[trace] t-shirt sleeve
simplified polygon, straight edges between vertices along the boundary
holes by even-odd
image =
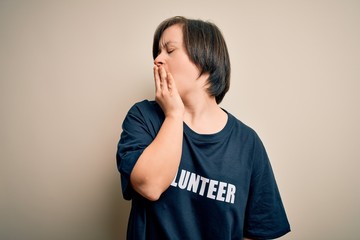
[[[122,191],[124,199],[128,200],[132,199],[133,191],[130,182],[130,175],[134,167],[137,160],[147,146],[151,143],[154,138],[151,133],[145,119],[144,114],[136,104],[129,110],[123,122],[122,127],[122,131],[118,145],[116,157],[117,163],[117,167],[121,175],[121,181]]]
[[[253,169],[251,178],[250,189],[245,215],[244,230],[244,236],[253,239],[274,239],[286,234],[290,231],[290,227],[280,195],[273,172],[267,153],[260,139],[256,136],[254,143],[253,162]]]

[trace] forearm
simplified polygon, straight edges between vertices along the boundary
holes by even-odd
[[[173,180],[177,172],[181,157],[182,150],[183,130],[183,120],[181,116],[178,117],[172,116],[170,117],[166,117],[157,135],[153,141],[144,151],[140,156],[136,164],[135,165],[130,177],[133,188],[144,197],[150,200],[157,200],[160,196],[169,186]]]

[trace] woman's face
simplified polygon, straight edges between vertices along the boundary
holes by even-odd
[[[198,79],[200,72],[194,63],[190,60],[186,50],[183,42],[183,38],[182,27],[179,25],[173,25],[166,29],[163,33],[160,39],[159,44],[159,53],[154,62],[155,65],[164,67],[166,71],[170,72],[173,76],[178,90],[181,97],[186,97],[186,95],[196,90],[200,82],[195,80]]]

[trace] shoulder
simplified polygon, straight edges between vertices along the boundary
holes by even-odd
[[[143,100],[142,101],[135,103],[129,110],[127,115],[133,116],[137,117],[141,119],[155,119],[160,120],[164,118],[164,115],[162,110],[158,104],[155,101]]]
[[[161,125],[164,120],[164,116],[163,112],[161,108],[155,101],[144,100],[134,104],[130,109],[127,114],[123,123],[123,128],[127,128],[131,129],[136,128],[141,125],[148,129],[148,131],[158,131]]]
[[[151,101],[146,99],[138,102],[137,102],[130,108],[129,113],[150,113],[157,113],[162,112],[160,107],[155,101]]]
[[[229,120],[232,121],[233,126],[234,130],[235,131],[240,135],[242,140],[249,141],[260,141],[260,139],[257,133],[252,127],[240,120],[229,112],[227,112],[229,117]]]

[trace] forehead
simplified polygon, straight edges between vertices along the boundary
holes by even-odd
[[[169,27],[162,33],[159,44],[162,45],[164,45],[170,43],[182,43],[183,41],[183,35],[182,28],[180,25],[176,24]]]

